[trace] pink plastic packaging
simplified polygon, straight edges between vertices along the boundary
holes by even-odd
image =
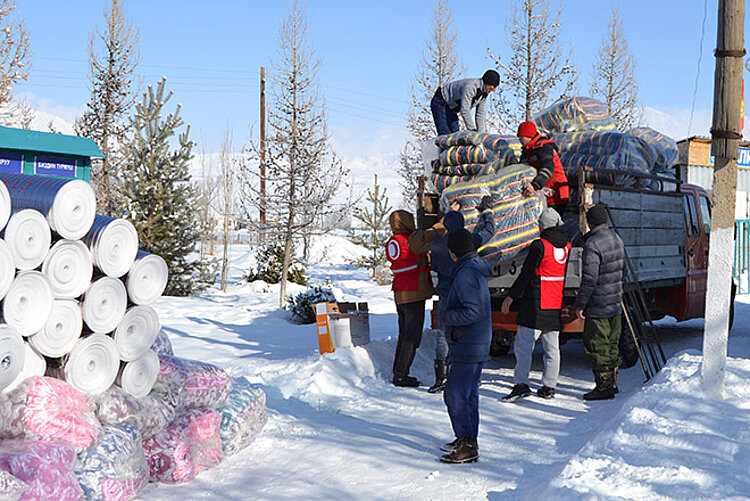
[[[165,430],[144,441],[144,448],[150,469],[151,480],[167,483],[181,483],[191,480],[200,472],[219,464],[223,459],[222,445],[219,432],[220,415],[212,409],[192,409],[179,414],[173,423]]]
[[[57,501],[76,501],[84,499],[84,493],[73,471],[73,465],[75,458],[75,451],[69,444],[59,441],[11,440],[0,441],[0,467],[28,485],[28,490],[22,495],[21,499],[31,501],[45,501],[53,499]]]
[[[160,372],[153,391],[162,395],[165,401],[179,410],[195,408],[206,408],[217,409],[225,403],[229,393],[232,389],[232,382],[224,370],[217,366],[199,361],[183,359],[171,356],[160,355]]]
[[[116,386],[112,386],[96,399],[97,408],[96,413],[102,424],[113,425],[127,424],[135,426],[140,430],[141,435],[144,440],[165,429],[174,418],[175,412],[173,408],[152,394],[140,399],[135,398]]]
[[[64,381],[49,377],[35,376],[27,379],[7,395],[11,403],[11,418],[7,428],[3,435],[4,438],[23,438],[41,440],[61,440],[70,444],[78,451],[85,449],[99,436],[101,425],[90,407],[86,396]]]

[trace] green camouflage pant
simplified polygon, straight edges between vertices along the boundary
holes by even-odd
[[[621,332],[621,315],[606,319],[601,319],[587,318],[585,322],[583,336],[583,343],[585,352],[591,357],[593,371],[598,372],[610,371],[619,366],[621,361],[619,355],[619,340]]]

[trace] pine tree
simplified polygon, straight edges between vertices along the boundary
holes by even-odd
[[[286,288],[294,243],[319,230],[321,221],[330,214],[344,214],[350,205],[347,201],[340,204],[334,203],[334,198],[342,186],[348,173],[331,148],[324,110],[324,103],[320,96],[318,72],[320,62],[307,40],[307,25],[305,9],[295,1],[281,26],[279,34],[279,59],[273,63],[272,84],[272,104],[269,109],[268,122],[269,132],[266,145],[267,189],[265,198],[270,240],[280,239],[284,246],[284,256],[280,289],[280,307],[287,305]],[[251,158],[244,163],[244,177],[248,184],[243,191],[251,193],[250,202],[258,204],[261,200],[257,184],[257,173],[251,168],[261,154],[259,146],[251,142],[249,149]]]
[[[510,130],[514,130],[520,122],[531,119],[532,115],[561,98],[570,97],[576,88],[577,76],[571,54],[563,61],[559,40],[561,7],[553,14],[550,0],[514,0],[511,6],[511,15],[506,26],[506,40],[511,51],[510,59],[506,64],[487,46],[488,56],[494,61],[500,75],[499,95],[496,110],[500,115],[500,119]]]
[[[28,59],[30,55],[29,36],[24,24],[20,21],[12,19],[12,14],[16,7],[15,3],[10,0],[0,0],[0,51],[0,123],[4,125],[18,125],[19,119],[23,125],[23,116],[28,111],[24,101],[16,101],[13,97],[13,86],[17,83],[28,79],[29,64]]]
[[[381,272],[386,265],[386,243],[389,237],[389,226],[388,219],[392,209],[389,204],[386,187],[382,189],[375,174],[373,188],[368,188],[366,199],[372,207],[354,211],[355,218],[362,222],[367,232],[363,235],[352,232],[349,238],[352,242],[365,248],[371,253],[353,262],[356,266],[368,268],[371,272],[373,277],[379,284],[385,280]]]
[[[166,260],[169,270],[169,280],[165,294],[180,296],[189,295],[206,287],[213,281],[211,270],[212,264],[191,259],[191,254],[196,251],[200,236],[199,191],[192,183],[188,167],[194,144],[189,138],[190,126],[179,132],[184,124],[180,114],[180,104],[173,113],[166,114],[165,108],[172,95],[171,91],[165,95],[166,79],[162,79],[155,89],[150,85],[136,106],[131,125],[133,136],[127,145],[128,161],[123,177],[122,190],[126,217],[134,224],[138,232],[141,249],[161,256]]]
[[[606,35],[603,38],[593,68],[593,81],[591,87],[591,96],[597,98],[606,104],[608,112],[613,119],[618,130],[625,131],[635,126],[640,120],[641,113],[638,103],[638,86],[635,76],[635,59],[629,50],[622,23],[617,11],[613,8]]]
[[[106,27],[104,32],[95,29],[89,39],[89,79],[91,86],[91,95],[84,114],[76,120],[75,129],[78,135],[89,137],[95,141],[104,155],[103,159],[92,160],[91,179],[92,185],[96,193],[98,211],[107,215],[114,215],[118,210],[117,190],[125,161],[123,147],[127,140],[128,123],[127,119],[134,102],[134,96],[131,90],[133,83],[133,74],[139,57],[138,46],[138,32],[131,23],[126,20],[120,0],[112,0],[109,10],[104,12]],[[99,42],[103,47],[98,48]]]
[[[430,102],[437,88],[457,78],[461,70],[456,53],[457,34],[452,22],[452,14],[447,0],[437,0],[433,5],[433,14],[430,35],[425,41],[425,50],[422,56],[419,69],[411,85],[411,108],[407,115],[407,128],[409,136],[400,154],[399,173],[402,177],[401,184],[403,197],[406,203],[416,207],[418,184],[418,178],[424,174],[424,165],[422,160],[421,143],[437,135],[430,108]]]

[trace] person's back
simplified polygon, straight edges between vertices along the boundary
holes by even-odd
[[[582,278],[581,287],[585,295],[593,283],[584,314],[593,318],[610,318],[621,314],[622,286],[623,273],[625,264],[625,250],[623,242],[618,235],[604,224],[595,227],[584,236],[584,242]],[[587,277],[595,268],[599,270],[595,282],[586,280]]]

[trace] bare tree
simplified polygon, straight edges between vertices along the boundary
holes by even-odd
[[[201,178],[199,187],[200,195],[200,203],[199,201],[200,213],[201,236],[200,243],[200,257],[202,261],[206,259],[208,255],[214,256],[214,243],[213,232],[217,223],[215,216],[216,212],[211,205],[211,201],[215,199],[218,191],[219,183],[214,177],[211,163],[205,147],[205,137],[201,135],[200,149],[201,149],[198,160],[200,166]]]
[[[121,175],[124,162],[124,147],[128,126],[127,117],[134,104],[134,96],[131,88],[133,84],[133,74],[139,58],[138,44],[139,36],[138,30],[125,17],[120,0],[112,0],[109,9],[104,11],[106,27],[103,32],[96,27],[90,36],[89,51],[89,79],[91,86],[91,95],[84,114],[75,121],[76,134],[92,138],[98,145],[104,155],[104,159],[92,161],[91,181],[96,193],[98,210],[107,215],[117,215],[119,211],[116,188]]]
[[[501,119],[508,127],[513,128],[520,122],[531,119],[532,115],[560,98],[569,97],[576,88],[577,77],[572,58],[572,48],[568,57],[563,60],[559,38],[562,3],[554,13],[550,0],[514,0],[511,6],[511,16],[506,26],[505,35],[511,54],[506,63],[487,46],[488,55],[494,62],[500,74],[500,89],[497,110]]]
[[[269,133],[266,142],[267,191],[266,202],[269,229],[284,246],[280,294],[280,306],[286,306],[286,287],[294,242],[311,233],[323,218],[331,214],[343,214],[349,203],[335,204],[334,199],[348,173],[331,148],[324,110],[324,104],[319,92],[318,70],[321,63],[308,43],[306,13],[304,7],[296,0],[282,23],[279,34],[279,59],[272,64],[272,103],[269,109],[268,124]],[[260,146],[252,141],[249,148],[250,157],[244,163],[245,179],[250,178],[246,191],[256,206],[260,201],[256,172],[249,167],[256,165],[260,154]]]
[[[225,132],[220,154],[222,181],[222,236],[223,248],[221,274],[221,290],[226,292],[229,276],[229,248],[231,244],[230,233],[234,213],[233,206],[235,178],[235,174],[233,165],[234,159],[231,151],[232,147],[231,130],[227,129]]]
[[[456,55],[457,34],[452,21],[452,13],[447,0],[436,0],[433,5],[430,34],[426,39],[420,65],[411,84],[411,106],[406,118],[406,124],[409,136],[401,152],[399,171],[402,178],[401,183],[403,197],[406,202],[415,206],[419,176],[423,175],[423,167],[421,151],[421,143],[435,136],[436,132],[430,108],[430,102],[437,88],[455,79],[463,69]]]
[[[28,80],[28,72],[30,65],[27,60],[30,56],[29,36],[23,23],[12,18],[12,14],[16,7],[15,3],[10,0],[0,0],[0,123],[7,125],[17,125],[19,114],[24,115],[26,108],[25,101],[15,102],[13,98],[13,87],[17,82]]]
[[[590,89],[592,97],[596,97],[607,105],[607,110],[613,119],[618,130],[625,131],[637,125],[641,116],[641,110],[638,104],[638,84],[635,78],[635,60],[629,50],[622,23],[617,11],[613,8],[607,31],[603,38],[595,61],[593,65],[593,81]]]

